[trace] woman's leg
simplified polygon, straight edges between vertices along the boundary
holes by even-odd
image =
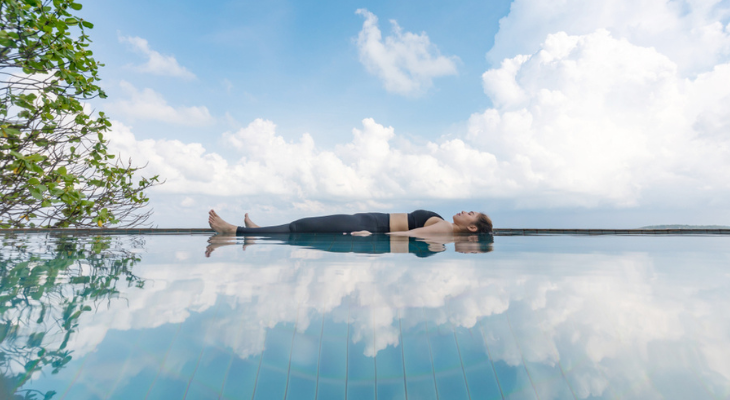
[[[367,230],[368,224],[363,223],[363,219],[362,214],[351,215],[342,214],[317,217],[310,217],[297,220],[289,224],[285,224],[277,226],[261,227],[237,227],[236,234],[277,233],[288,233],[292,232],[309,233],[337,233],[350,232],[358,230]]]
[[[279,225],[281,226],[265,227],[238,227],[223,220],[214,210],[210,210],[209,215],[209,224],[218,234],[244,234],[267,233],[290,233],[289,224]]]
[[[290,228],[292,232],[307,233],[349,233],[355,231],[368,231],[373,233],[384,232],[388,231],[387,214],[371,213],[359,213],[354,215],[344,214],[332,215],[299,219],[290,224]]]
[[[302,233],[347,233],[365,230],[373,233],[384,232],[388,232],[389,227],[388,222],[389,215],[382,213],[361,213],[352,215],[344,214],[305,218],[297,220],[289,224],[265,227],[237,227],[224,221],[211,209],[209,219],[210,226],[217,232],[224,234],[264,234],[297,232]]]
[[[291,233],[290,224],[283,224],[278,226],[258,227],[250,227],[252,228],[238,226],[235,232],[237,235],[248,234],[264,234],[287,233]]]

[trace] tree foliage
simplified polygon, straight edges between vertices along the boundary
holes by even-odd
[[[108,141],[104,136],[111,126],[108,117],[101,112],[95,114],[85,108],[89,99],[107,97],[99,86],[98,70],[100,66],[89,49],[90,39],[86,33],[94,25],[72,14],[81,9],[82,5],[72,0],[0,0],[0,228],[20,228],[29,226],[58,227],[102,226],[106,224],[138,225],[144,223],[152,212],[143,208],[149,200],[143,192],[158,182],[157,178],[134,178],[138,168],[117,159],[108,151]]]

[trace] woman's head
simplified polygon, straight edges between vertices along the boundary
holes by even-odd
[[[463,211],[453,216],[454,223],[466,232],[481,233],[492,233],[492,221],[486,214],[473,211],[465,212],[467,211]]]
[[[483,213],[478,213],[477,222],[476,220],[477,232],[480,233],[491,234],[493,231],[493,227],[491,219],[487,215]]]

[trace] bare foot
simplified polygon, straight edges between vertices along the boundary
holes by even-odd
[[[209,210],[209,224],[211,228],[220,234],[229,234],[227,235],[235,234],[237,227],[234,225],[228,223],[221,218],[216,214],[214,210]]]
[[[252,221],[249,217],[248,213],[246,213],[245,215],[244,224],[245,222],[245,227],[250,228],[258,228],[261,226],[259,226]]]

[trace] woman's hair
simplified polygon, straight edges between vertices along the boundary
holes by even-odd
[[[480,233],[490,234],[493,233],[493,227],[491,219],[487,215],[483,213],[479,213],[477,220],[475,224],[477,228],[477,232]]]

